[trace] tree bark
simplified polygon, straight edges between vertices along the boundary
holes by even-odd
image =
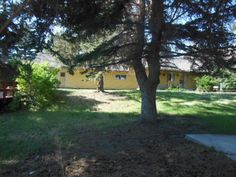
[[[162,32],[164,27],[163,4],[163,0],[152,0],[151,5],[151,11],[149,20],[150,32],[152,36],[150,46],[150,50],[146,59],[148,67],[148,74],[146,73],[146,69],[142,62],[144,48],[145,46],[145,27],[144,29],[145,23],[145,19],[147,19],[147,13],[145,10],[145,0],[138,0],[140,9],[139,19],[137,27],[137,32],[139,47],[136,49],[137,53],[136,59],[134,60],[133,65],[138,83],[140,88],[141,94],[141,120],[145,122],[151,122],[157,120],[156,96],[156,90],[158,85],[160,81],[159,76],[160,78],[160,57],[159,55],[161,46]]]
[[[148,122],[146,121],[150,122],[151,120],[151,122],[156,120],[158,116],[157,114],[156,99],[156,89],[155,85],[153,85],[150,87],[146,85],[145,84],[145,89],[144,87],[141,91],[141,117],[141,121]]]
[[[104,79],[102,74],[99,78],[98,84],[97,87],[97,91],[100,92],[104,92]]]

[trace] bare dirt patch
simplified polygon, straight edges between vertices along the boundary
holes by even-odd
[[[126,113],[135,110],[139,105],[133,100],[128,100],[127,102],[127,98],[124,96],[120,96],[114,93],[114,91],[107,91],[103,93],[101,92],[97,92],[93,90],[80,90],[72,93],[72,95],[77,96],[84,96],[88,99],[93,99],[100,103],[96,105],[95,105],[93,109],[94,111],[103,112],[121,112]]]

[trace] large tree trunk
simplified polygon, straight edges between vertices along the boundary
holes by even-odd
[[[137,81],[139,85],[141,94],[141,115],[140,117],[141,121],[146,122],[152,122],[156,120],[157,120],[157,116],[156,99],[156,91],[159,79],[153,81],[155,81],[156,82],[150,81],[150,80],[147,75],[146,72],[145,68],[142,63],[141,60],[135,60],[133,64],[136,76]],[[158,78],[159,76],[157,75],[154,77]]]
[[[156,89],[155,85],[153,85],[150,87],[145,86],[141,91],[141,117],[140,117],[142,121],[155,121],[157,118],[156,98]]]
[[[163,0],[152,0],[151,5],[151,11],[147,13],[145,6],[145,0],[138,0],[140,11],[137,28],[137,34],[138,38],[137,39],[139,44],[137,50],[136,48],[137,54],[135,61],[134,59],[133,65],[138,83],[140,88],[142,101],[141,106],[141,120],[146,122],[147,121],[154,121],[157,119],[156,96],[156,90],[158,85],[160,81],[159,79],[160,75],[160,55],[159,57],[161,45],[162,32],[164,27],[163,4]],[[145,27],[145,19],[147,18],[147,14],[150,14],[149,23],[150,27],[150,31],[152,36],[150,44],[150,50],[146,59],[148,72],[146,74],[146,67],[142,64],[143,53],[145,45],[145,35],[144,37],[145,30],[144,25]]]

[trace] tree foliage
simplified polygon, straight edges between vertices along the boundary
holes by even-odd
[[[152,35],[151,30],[152,26],[151,21],[154,20],[157,24],[161,19],[151,19],[152,8],[153,2],[149,0],[119,0],[115,1],[105,0],[99,0],[87,1],[83,0],[71,1],[58,0],[40,1],[36,0],[19,2],[17,1],[4,0],[1,4],[2,9],[0,13],[1,24],[5,24],[10,18],[20,7],[24,7],[0,34],[1,36],[1,53],[4,53],[4,47],[12,54],[24,54],[25,58],[28,52],[32,51],[30,47],[35,48],[38,44],[38,49],[44,47],[44,42],[50,42],[47,37],[53,34],[52,27],[59,26],[64,28],[62,36],[65,40],[81,44],[88,43],[91,45],[99,38],[103,40],[91,50],[84,51],[82,48],[78,49],[77,56],[73,58],[76,63],[94,59],[96,64],[101,63],[101,65],[105,64],[107,60],[126,61],[133,60],[132,53],[138,44],[137,27],[142,25],[144,34],[143,58],[148,58],[148,51],[150,51]],[[226,0],[222,1],[214,0],[195,1],[185,0],[169,0],[167,1],[160,1],[163,5],[163,27],[162,32],[161,49],[159,53],[162,60],[184,55],[193,60],[197,60],[201,62],[202,69],[214,70],[218,67],[231,67],[235,65],[235,58],[233,54],[235,47],[233,44],[235,37],[231,30],[230,26],[233,22],[235,17],[235,4],[233,0]],[[144,13],[140,14],[140,6],[141,2],[144,6]],[[143,15],[143,24],[138,19],[138,15]],[[105,63],[104,57],[107,59]]]
[[[6,0],[2,0],[0,3],[0,25],[1,23],[0,30],[0,60],[6,62],[10,59],[27,59],[31,60],[35,58],[38,52],[42,50],[47,39],[49,35],[50,29],[49,27],[52,25],[52,21],[55,18],[43,19],[39,17],[41,16],[37,12],[32,6],[35,2],[30,0],[18,1]]]
[[[94,38],[99,38],[104,37],[102,42],[91,50],[84,52],[81,47],[81,52],[74,58],[77,63],[94,59],[96,64],[100,63],[101,65],[105,64],[104,57],[107,63],[111,60],[122,61],[133,60],[132,53],[139,43],[137,33],[137,26],[141,25],[143,28],[144,36],[143,57],[148,59],[148,53],[151,49],[152,29],[151,20],[151,14],[153,11],[150,4],[155,4],[148,0],[143,1],[145,11],[143,15],[143,25],[138,19],[141,1],[135,0],[103,1],[97,0],[87,2],[81,0],[79,1],[57,1],[57,5],[52,4],[54,1],[43,2],[43,6],[40,1],[33,4],[34,9],[41,6],[46,8],[37,8],[37,14],[44,14],[42,11],[47,13],[39,17],[47,19],[50,14],[56,18],[59,24],[65,28],[63,35],[64,39],[75,42],[79,42],[83,43],[87,42],[91,44],[95,42]],[[232,32],[230,26],[235,17],[235,3],[231,0],[220,1],[216,0],[200,1],[193,1],[185,0],[183,1],[175,0],[163,1],[163,15],[164,27],[162,31],[161,49],[159,54],[163,61],[172,57],[185,56],[192,60],[198,60],[201,65],[201,69],[214,70],[220,67],[232,67],[235,63],[235,59],[233,54],[235,47],[233,43],[235,36]],[[112,37],[109,37],[108,33],[113,33]],[[155,19],[156,24],[161,19]],[[54,13],[50,12],[52,8]]]

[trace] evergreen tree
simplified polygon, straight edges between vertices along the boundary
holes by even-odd
[[[40,14],[37,14],[37,19],[35,15],[36,10],[32,9],[32,5],[33,1],[29,0],[20,1],[6,0],[2,0],[0,3],[0,25],[1,23],[0,30],[0,60],[5,63],[7,63],[9,59],[34,59],[39,51],[41,51],[44,47],[45,42],[47,39],[50,31],[50,27],[52,23],[53,17],[46,19],[40,18]]]
[[[35,0],[29,4],[30,13],[34,14],[34,17],[43,23],[46,31],[56,25],[64,28],[62,35],[64,39],[71,42],[88,43],[92,46],[89,51],[81,49],[73,59],[72,65],[89,61],[90,67],[95,68],[124,62],[134,68],[142,96],[141,117],[143,121],[151,121],[156,120],[157,116],[156,103],[156,90],[159,83],[160,67],[162,63],[167,61],[174,57],[184,56],[195,64],[200,65],[200,69],[212,72],[216,72],[221,68],[226,68],[235,69],[236,62],[234,53],[235,47],[235,36],[232,32],[230,25],[233,24],[236,14],[235,10],[236,4],[234,0],[118,0],[114,1],[108,0],[90,0],[92,1],[78,0],[73,1],[65,0],[51,0],[47,1]],[[47,47],[56,54],[59,51],[53,51],[49,43]],[[51,22],[51,27],[48,23]]]

